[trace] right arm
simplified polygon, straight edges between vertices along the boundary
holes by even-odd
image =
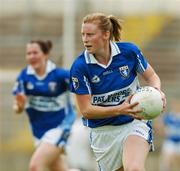
[[[26,101],[26,97],[23,93],[19,93],[15,95],[13,106],[13,109],[16,114],[19,114],[23,112],[25,105]]]
[[[23,69],[22,71],[17,78],[13,88],[12,92],[14,96],[13,109],[16,114],[22,113],[24,109],[26,101],[26,97],[25,92],[24,84]]]
[[[143,119],[137,114],[142,111],[141,110],[137,110],[133,109],[134,107],[138,105],[138,102],[136,102],[132,104],[130,104],[130,100],[132,96],[128,96],[126,100],[121,104],[116,106],[108,106],[106,107],[94,105],[91,104],[91,96],[89,95],[77,95],[76,93],[76,100],[80,111],[84,118],[89,119],[97,119],[113,117],[120,115],[128,115],[133,117],[137,119]]]
[[[127,97],[125,101],[121,104],[116,106],[101,106],[93,105],[91,102],[91,92],[90,94],[91,89],[89,80],[88,73],[87,65],[82,62],[80,58],[72,65],[71,70],[71,76],[70,74],[71,82],[71,90],[74,94],[75,93],[77,105],[80,112],[83,116],[84,118],[89,119],[100,119],[113,117],[121,115],[128,115],[133,117],[137,119],[143,119],[136,113],[142,112],[142,110],[135,110],[137,109],[133,108],[139,104],[137,103],[130,104],[130,100],[132,96]],[[81,66],[85,65],[84,66],[84,67]]]

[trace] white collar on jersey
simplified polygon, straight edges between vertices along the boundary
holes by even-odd
[[[103,66],[105,65],[99,64],[99,63],[96,59],[93,54],[89,54],[86,49],[84,53],[85,59],[87,64],[98,64]],[[120,50],[116,43],[111,41],[110,40],[111,51],[111,55],[109,63],[111,63],[112,59],[112,57],[118,54],[120,54]]]
[[[56,67],[55,63],[51,62],[53,61],[48,60],[47,63],[46,67],[46,71],[44,75],[41,77],[37,75],[35,71],[30,64],[29,66],[28,64],[27,70],[27,74],[30,75],[34,75],[40,79],[42,79],[46,77],[48,73],[49,73],[55,69]]]

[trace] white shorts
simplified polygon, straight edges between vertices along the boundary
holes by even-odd
[[[166,153],[173,153],[179,155],[180,155],[180,142],[176,142],[169,140],[164,140],[162,147],[162,151]]]
[[[102,171],[114,171],[122,167],[122,158],[123,144],[126,138],[130,135],[137,135],[143,137],[151,146],[152,148],[152,127],[147,124],[146,122],[137,120],[133,120],[135,121],[122,125],[116,126],[104,126],[96,128],[92,128],[90,133],[91,147],[92,148],[99,166],[99,170]]]
[[[58,127],[51,129],[46,132],[42,137],[43,138],[39,139],[36,137],[34,137],[34,143],[36,147],[42,142],[44,142],[54,145],[58,147],[64,147],[66,145],[68,137],[69,137],[70,131],[68,130],[64,130],[59,127]]]

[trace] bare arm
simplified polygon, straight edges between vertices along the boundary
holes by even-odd
[[[124,114],[127,115],[135,117],[133,118],[142,119],[136,114],[139,112],[141,112],[141,110],[137,110],[133,109],[139,103],[135,103],[131,104],[129,102],[131,98],[131,96],[128,97],[121,105],[113,106],[104,107],[93,105],[91,103],[91,96],[89,95],[76,95],[76,99],[79,107],[79,109],[81,113],[84,117],[84,118],[89,119],[98,119],[112,117]]]
[[[106,107],[94,105],[91,104],[91,96],[89,95],[76,95],[76,100],[81,114],[82,114],[84,118],[89,119],[98,119],[112,117],[120,115],[127,115],[132,116],[137,119],[143,119],[137,114],[142,111],[140,110],[136,110],[134,107],[139,104],[137,103],[130,104],[130,100],[132,96],[127,97],[127,98],[121,105],[113,106],[108,106]],[[144,73],[142,75],[144,79],[148,84],[149,86],[156,87],[164,96],[161,98],[165,99],[165,95],[164,94],[161,90],[161,82],[158,76],[150,65],[148,65],[148,67]]]
[[[159,77],[155,72],[153,68],[152,69],[151,65],[148,65],[148,68],[146,70],[142,75],[142,76],[148,85],[156,88],[159,90],[161,90],[161,82]]]
[[[20,93],[16,95],[14,100],[13,109],[17,115],[18,114],[19,114],[23,112],[26,100],[26,96],[24,94]]]
[[[142,76],[149,86],[155,87],[155,88],[159,90],[162,96],[162,98],[164,105],[163,103],[163,107],[165,110],[166,102],[166,98],[164,93],[162,92],[161,87],[161,82],[159,77],[151,66],[151,65],[148,64],[148,68],[146,70],[142,75]]]

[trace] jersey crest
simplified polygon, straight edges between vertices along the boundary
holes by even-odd
[[[124,65],[126,66],[119,67],[120,74],[125,78],[127,78],[129,75],[130,71],[128,67],[128,65]]]
[[[79,85],[79,82],[77,78],[76,77],[72,77],[72,80],[73,86],[75,90],[78,89]]]

